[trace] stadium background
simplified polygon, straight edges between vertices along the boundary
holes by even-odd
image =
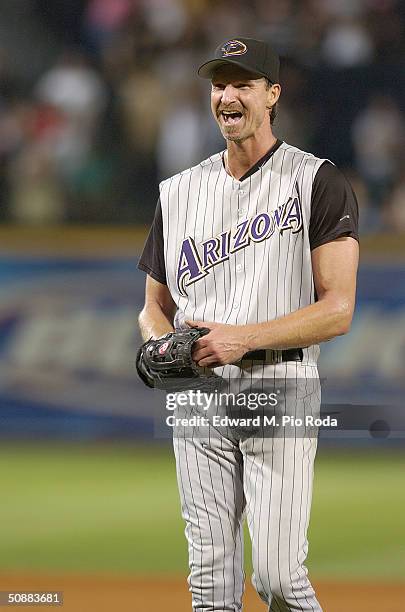
[[[323,346],[321,361],[325,410],[336,407],[345,414],[345,429],[334,434],[321,433],[311,527],[309,567],[327,612],[400,611],[405,592],[404,457],[405,255],[405,168],[404,164],[405,102],[405,3],[394,0],[255,0],[251,2],[210,0],[2,0],[0,16],[0,537],[0,590],[64,589],[66,611],[99,610],[190,609],[185,577],[187,564],[168,432],[159,427],[163,412],[161,395],[150,396],[133,375],[134,352],[140,340],[135,318],[142,305],[144,276],[135,267],[155,206],[159,180],[224,147],[209,114],[208,85],[195,77],[195,67],[216,44],[236,33],[270,39],[284,58],[282,99],[274,130],[281,139],[335,161],[350,178],[360,203],[362,247],[357,310],[351,335]],[[264,609],[249,590],[249,611]]]

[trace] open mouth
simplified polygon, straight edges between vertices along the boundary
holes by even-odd
[[[226,125],[234,125],[238,123],[241,119],[242,117],[242,113],[235,111],[221,111],[221,115]]]

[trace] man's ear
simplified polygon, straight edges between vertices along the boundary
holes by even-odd
[[[280,96],[281,92],[281,88],[280,84],[272,84],[267,93],[267,102],[266,106],[269,110],[270,109],[276,104]]]

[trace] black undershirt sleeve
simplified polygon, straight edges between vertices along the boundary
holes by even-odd
[[[354,193],[349,183],[341,171],[329,162],[325,162],[319,169],[314,179],[311,202],[311,214],[309,230],[309,237],[311,250],[341,237],[348,236],[358,240],[358,204]]]
[[[154,219],[142,253],[138,264],[138,268],[150,275],[154,280],[167,285],[166,272],[164,256],[164,250],[163,227],[161,203],[159,198],[156,208]]]

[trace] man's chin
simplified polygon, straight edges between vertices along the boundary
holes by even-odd
[[[244,140],[245,139],[240,132],[234,131],[234,132],[226,130],[221,130],[223,136],[225,140],[233,142],[240,142]]]

